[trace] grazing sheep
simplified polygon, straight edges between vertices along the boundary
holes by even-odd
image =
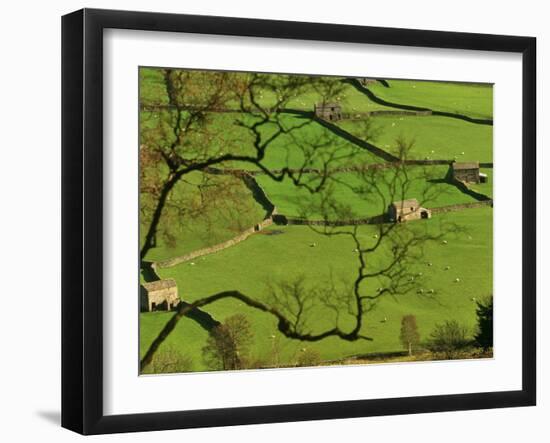
[[[446,270],[450,270],[451,267],[450,266],[446,266],[445,269]]]
[[[434,289],[430,289],[428,292],[432,294],[435,292]]]
[[[424,273],[420,272],[419,271],[418,276],[422,276],[423,274]]]
[[[314,242],[310,244],[310,247],[316,247],[317,246],[315,242]]]
[[[448,241],[447,240],[443,240],[442,243],[446,245],[447,243],[448,245]]]
[[[432,262],[428,262],[428,266],[431,266],[429,267],[433,266],[433,263]]]
[[[456,283],[460,282],[460,280],[457,276],[457,278],[455,278],[455,282],[458,282]]]
[[[379,235],[375,234],[374,233],[373,238],[378,238],[378,236]]]
[[[193,266],[196,264],[193,262],[192,262],[189,264]]]

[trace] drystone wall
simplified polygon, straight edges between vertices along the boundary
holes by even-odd
[[[493,200],[489,199],[490,200],[486,200],[475,202],[457,204],[434,208],[430,208],[432,214],[449,212],[461,210],[481,207],[488,206],[493,206]]]
[[[154,263],[157,268],[165,268],[174,266],[178,264],[192,260],[200,257],[220,251],[235,245],[247,239],[248,237],[262,229],[273,224],[273,220],[270,218],[265,220],[252,227],[247,229],[238,235],[224,242],[208,247],[193,251],[187,254]]]

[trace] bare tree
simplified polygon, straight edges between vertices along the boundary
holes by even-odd
[[[204,297],[191,304],[182,304],[149,347],[140,364],[142,370],[152,362],[154,355],[182,317],[192,309],[209,305],[223,299],[232,298],[276,318],[278,333],[288,338],[310,343],[333,337],[348,341],[373,340],[364,331],[367,316],[384,296],[398,297],[418,288],[422,280],[411,267],[423,259],[425,244],[439,240],[452,228],[441,225],[436,232],[423,223],[382,223],[383,219],[369,228],[367,237],[363,227],[357,224],[343,225],[332,223],[335,219],[348,218],[353,215],[353,208],[337,199],[336,187],[343,186],[383,214],[390,202],[406,199],[415,181],[427,179],[428,172],[419,167],[414,175],[406,160],[413,143],[399,140],[395,162],[356,168],[354,182],[343,181],[331,166],[349,163],[364,150],[360,147],[351,148],[330,135],[304,136],[301,129],[314,123],[310,117],[289,121],[286,105],[304,91],[311,79],[307,77],[258,74],[218,74],[206,92],[200,89],[201,80],[186,72],[165,70],[164,79],[169,98],[169,106],[151,129],[144,127],[145,170],[141,189],[146,196],[146,233],[141,252],[142,259],[154,245],[161,217],[170,206],[169,199],[175,185],[187,175],[197,171],[207,174],[208,168],[238,162],[252,165],[273,180],[290,179],[295,186],[304,188],[317,198],[304,205],[303,212],[321,214],[324,224],[309,227],[321,236],[348,238],[353,244],[357,270],[353,279],[343,280],[331,275],[323,284],[306,284],[305,280],[283,281],[268,285],[266,298],[230,290]],[[234,124],[250,136],[250,144],[244,147],[228,141],[208,124],[212,112],[222,106],[235,106],[240,112]],[[205,354],[217,356],[218,367],[233,368],[241,366],[230,331],[222,328],[210,336],[207,348],[218,350]],[[282,149],[287,149],[286,164],[275,172],[267,167],[265,161],[268,150],[285,139]],[[327,327],[317,328],[314,316],[320,307],[329,313]],[[418,198],[423,205],[434,198],[432,187],[426,186]],[[335,91],[324,85],[327,89],[329,96]],[[291,160],[297,164],[296,168],[290,166]],[[204,210],[204,205],[198,205],[197,210]],[[218,136],[223,142],[214,143]]]
[[[232,198],[226,177],[216,183],[206,176],[210,167],[218,165],[246,164],[258,169],[276,181],[289,177],[295,185],[318,191],[325,184],[327,173],[312,185],[305,180],[304,170],[313,166],[329,171],[329,166],[354,152],[336,149],[341,142],[334,136],[306,137],[293,136],[301,129],[315,123],[308,118],[290,120],[287,105],[291,100],[295,100],[317,81],[305,76],[215,72],[164,69],[162,73],[167,104],[141,99],[140,142],[140,203],[143,237],[140,254],[142,261],[150,249],[156,246],[159,233],[170,237],[170,230],[205,209],[210,201],[211,208],[217,202],[230,201],[236,209],[244,200]],[[288,138],[284,146],[291,144],[296,163],[296,168],[285,165],[276,174],[265,165],[268,149],[283,138]],[[186,176],[194,173],[202,175],[198,183],[193,184],[202,192],[215,186],[215,200],[203,199],[200,205],[191,205],[185,193],[174,193],[175,186]],[[221,112],[226,117],[228,125],[215,125],[215,118],[219,118]],[[230,137],[230,127],[241,129],[237,137]],[[238,111],[238,116],[229,121],[233,114],[222,111]],[[243,140],[243,130],[248,138]]]
[[[409,356],[412,356],[413,351],[413,347],[416,347],[420,341],[420,336],[418,330],[415,316],[411,314],[402,317],[401,324],[400,336],[400,340],[403,345],[408,351]]]

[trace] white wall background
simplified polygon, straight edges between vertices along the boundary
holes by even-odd
[[[390,2],[361,2],[350,0],[334,2],[279,0],[271,2],[236,0],[205,0],[175,4],[166,0],[61,1],[35,2],[21,0],[4,4],[2,8],[0,90],[0,195],[2,206],[0,221],[0,274],[2,278],[3,310],[0,319],[0,438],[4,441],[76,441],[84,438],[59,427],[60,403],[60,16],[83,6],[307,21],[537,36],[538,42],[539,203],[549,192],[549,180],[542,177],[543,167],[550,168],[548,157],[542,155],[544,124],[550,117],[550,111],[542,112],[550,102],[548,90],[543,87],[542,78],[550,73],[549,59],[550,35],[544,3],[536,0],[488,2],[465,0],[457,2],[394,0]],[[539,407],[526,408],[298,423],[106,436],[96,437],[94,441],[162,442],[187,440],[256,442],[335,441],[346,438],[354,440],[428,442],[500,441],[547,442],[550,435],[547,421],[550,411],[550,385],[545,376],[550,370],[548,344],[550,327],[542,321],[549,304],[541,295],[550,290],[550,279],[541,275],[550,263],[550,236],[539,229]],[[540,206],[539,221],[550,215],[548,208]],[[15,303],[12,294],[21,298],[22,303]]]

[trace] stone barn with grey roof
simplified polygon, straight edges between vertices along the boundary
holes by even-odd
[[[401,201],[392,202],[388,208],[388,217],[390,221],[398,223],[413,220],[431,218],[431,210],[419,206],[419,202],[414,198]]]
[[[466,183],[480,183],[480,177],[479,162],[452,162],[452,173],[453,179]]]
[[[140,305],[141,311],[148,311],[169,310],[176,309],[180,301],[176,283],[174,279],[164,279],[142,284],[140,288]]]
[[[314,109],[315,116],[324,120],[331,121],[336,121],[342,119],[342,114],[341,105],[334,103],[318,103],[320,104],[315,104]]]

